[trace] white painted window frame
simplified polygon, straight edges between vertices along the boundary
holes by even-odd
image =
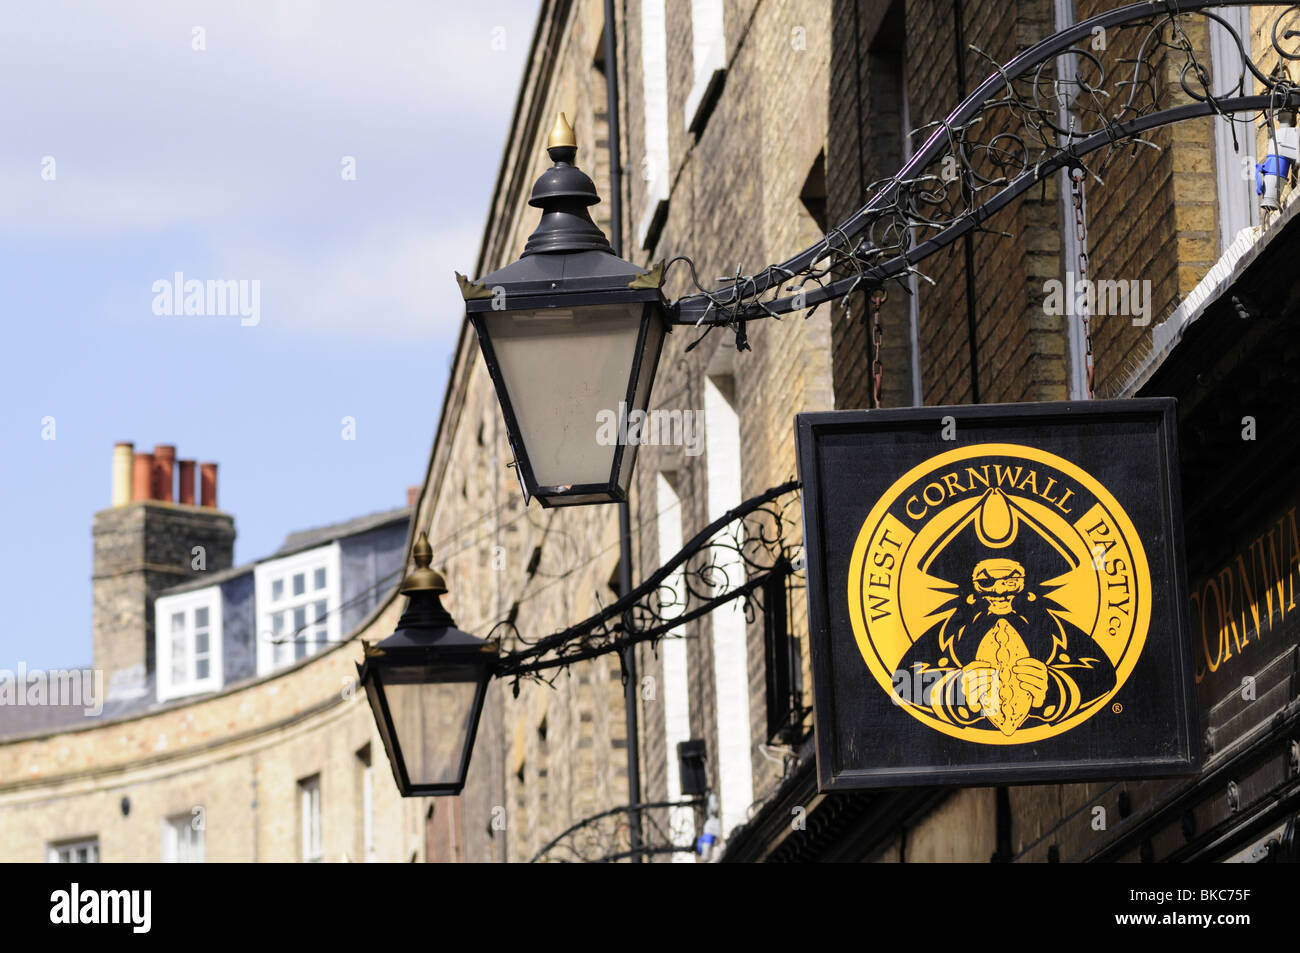
[[[305,657],[310,657],[341,638],[341,548],[337,542],[258,564],[254,569],[254,589],[257,642],[256,661],[258,675],[265,675],[298,663],[292,641],[283,642],[277,659],[275,616],[283,612],[290,614],[280,634],[293,631],[292,610],[304,607],[306,616],[308,647]],[[323,599],[326,603],[324,637],[317,639],[313,605]],[[304,592],[300,597],[292,594],[292,577],[299,572],[304,573]],[[320,590],[313,588],[314,571],[319,568],[326,569],[326,586]],[[284,594],[279,601],[272,602],[273,583],[278,579],[284,580]]]
[[[298,780],[299,812],[300,816],[301,860],[305,862],[320,862],[323,858],[321,790],[321,775],[317,774]]]
[[[205,833],[203,828],[194,826],[196,815],[192,811],[174,815],[164,818],[162,836],[162,859],[164,863],[205,863]]]
[[[670,163],[665,0],[641,0],[641,44],[645,146],[642,162],[642,177],[646,184],[646,204],[637,228],[638,248],[647,249],[652,226],[669,200],[671,175]]]
[[[213,586],[158,598],[155,603],[155,668],[158,700],[163,701],[219,690],[223,684],[223,603],[220,586]],[[201,679],[194,677],[195,639],[195,614],[198,609],[208,609],[208,677]],[[184,615],[187,678],[177,681],[173,676],[173,658],[174,646],[172,620],[175,614]]]
[[[47,863],[100,863],[100,846],[98,836],[70,841],[51,843],[47,845]],[[83,861],[74,859],[76,850],[87,849],[88,857]],[[93,851],[93,857],[89,856]]]
[[[696,130],[700,112],[716,84],[720,82],[726,69],[726,42],[724,26],[723,0],[691,0],[693,67],[693,85],[685,100],[684,117],[686,131]]]

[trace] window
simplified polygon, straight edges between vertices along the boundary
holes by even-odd
[[[828,228],[827,209],[827,193],[825,169],[825,149],[818,154],[806,177],[800,193],[800,200],[816,225],[820,235],[825,235]]]
[[[172,668],[172,683],[183,683],[189,679],[188,650],[188,643],[186,627],[186,613],[172,613],[169,630],[169,640],[171,648]]]
[[[753,770],[751,756],[749,688],[746,623],[742,600],[737,599],[717,608],[710,616],[713,646],[718,742],[717,750],[722,834],[726,835],[734,827],[744,822],[753,800]],[[734,385],[730,378],[707,378],[705,384],[705,429],[708,520],[713,521],[742,501],[740,430],[733,401]],[[719,556],[718,590],[726,589],[726,581],[745,577],[739,556]]]
[[[693,47],[694,81],[685,103],[685,123],[687,130],[698,134],[704,126],[721,86],[726,64],[725,34],[723,28],[723,0],[691,0]]]
[[[359,791],[360,829],[362,837],[362,859],[366,862],[373,862],[375,858],[373,816],[374,812],[373,808],[374,778],[371,751],[371,747],[368,743],[356,753],[359,772]]]
[[[307,616],[307,606],[302,606],[293,609],[293,655],[296,660],[305,657],[308,637],[313,637],[308,631]]]
[[[687,646],[683,638],[669,638],[662,642],[660,648],[663,684],[662,689],[665,735],[667,800],[678,801],[682,798],[680,770],[676,754],[678,743],[690,740],[689,692]],[[667,476],[661,472],[657,477],[657,532],[660,563],[666,562],[683,547],[681,499]],[[669,810],[670,842],[675,845],[691,845],[695,834],[694,810],[689,807],[674,807]],[[674,594],[674,605],[663,613],[667,619],[681,614],[686,596],[682,569],[678,568],[662,583]],[[674,862],[693,863],[693,854],[680,852],[672,855]]]
[[[47,860],[51,863],[96,863],[100,862],[99,843],[97,837],[49,845],[47,852]]]
[[[298,781],[300,810],[301,858],[302,862],[319,862],[322,858],[320,775],[314,775]]]
[[[765,581],[762,589],[766,692],[767,732],[769,743],[798,746],[805,738],[804,720],[806,712],[802,703],[801,656],[797,639],[790,631],[788,623],[788,596],[786,579],[779,577]]]
[[[210,673],[210,610],[206,607],[199,607],[194,610],[191,617],[192,623],[191,630],[193,651],[192,660],[192,670],[194,680],[199,681],[206,680]]]
[[[159,700],[166,700],[220,688],[222,680],[221,636],[222,620],[222,601],[220,587],[211,587],[159,598],[155,605],[155,638]]]
[[[641,0],[641,45],[645,135],[645,145],[641,174],[646,186],[645,207],[637,229],[639,247],[649,250],[655,246],[666,215],[670,190],[669,145],[669,128],[665,10],[665,0]]]
[[[337,619],[339,600],[339,547],[335,544],[259,564],[255,569],[255,593],[259,636],[257,658],[258,674],[265,674],[306,658],[340,637]]]
[[[169,817],[164,821],[163,832],[162,858],[164,863],[204,863],[204,844],[203,811],[197,808],[187,812]]]

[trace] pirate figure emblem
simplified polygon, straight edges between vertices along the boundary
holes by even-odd
[[[879,500],[861,529],[851,564],[848,597],[855,637],[872,676],[912,716],[949,735],[986,744],[1017,744],[1049,737],[1071,728],[1100,710],[1121,687],[1140,655],[1150,616],[1150,579],[1146,558],[1131,522],[1105,487],[1070,461],[1030,447],[985,443],[944,453],[906,474]]]

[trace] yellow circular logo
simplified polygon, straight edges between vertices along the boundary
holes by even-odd
[[[931,458],[899,478],[876,503],[859,532],[850,565],[847,597],[855,639],[871,674],[896,703],[921,722],[950,736],[983,744],[1018,744],[1038,741],[1066,732],[1105,708],[1130,675],[1145,644],[1151,613],[1151,579],[1146,555],[1130,519],[1107,489],[1086,471],[1062,457],[1028,446],[988,443],[954,449]]]

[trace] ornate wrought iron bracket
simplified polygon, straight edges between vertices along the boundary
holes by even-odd
[[[580,863],[616,862],[650,856],[695,852],[695,844],[673,844],[671,835],[654,822],[652,811],[701,806],[705,803],[704,797],[678,801],[651,802],[618,807],[593,815],[574,824],[544,846],[529,862]],[[628,848],[627,830],[629,819],[635,812],[647,826],[645,832],[649,836],[639,848]]]
[[[866,204],[813,246],[754,275],[737,274],[721,287],[706,291],[690,265],[692,281],[699,291],[674,301],[671,310],[677,324],[733,328],[739,349],[746,349],[745,322],[815,308],[818,304],[916,273],[919,264],[984,223],[1020,195],[1064,167],[1082,167],[1094,181],[1120,151],[1156,146],[1141,136],[1165,125],[1216,114],[1237,123],[1236,115],[1258,113],[1269,124],[1276,110],[1300,108],[1300,79],[1292,82],[1286,66],[1300,59],[1300,5],[1277,0],[1152,0],[1107,11],[1048,37],[1001,66],[990,60],[994,71],[945,118],[911,133],[926,140],[894,176],[872,184]],[[1281,66],[1267,75],[1252,59],[1247,45],[1215,8],[1240,6],[1284,7],[1272,21],[1271,46]],[[1193,16],[1228,32],[1240,58],[1236,78],[1213,82],[1184,31]],[[1181,88],[1191,102],[1173,103],[1172,86],[1160,76],[1166,56],[1174,58]],[[1103,51],[1133,50],[1134,56],[1100,55],[1094,40],[1109,35]],[[1096,169],[1084,164],[1088,156],[1104,150]],[[1265,92],[1249,95],[1251,78]]]
[[[540,677],[544,671],[561,669],[575,662],[618,651],[631,644],[661,639],[676,629],[736,599],[743,599],[747,618],[761,608],[764,586],[769,580],[800,573],[802,544],[789,531],[797,526],[798,480],[792,480],[747,500],[710,523],[632,591],[594,615],[563,630],[531,642],[514,633],[524,647],[503,654],[496,673],[498,677],[514,677],[516,694],[522,677]],[[501,623],[493,631],[503,628],[513,629],[513,624]]]

